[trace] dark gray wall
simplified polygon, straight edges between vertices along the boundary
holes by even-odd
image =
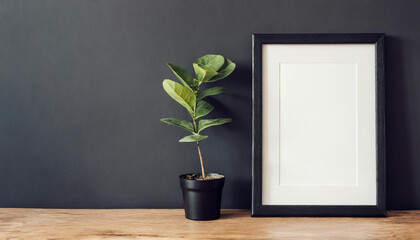
[[[302,33],[383,32],[387,33],[387,161],[388,209],[420,209],[420,27],[420,1],[290,0],[219,0],[215,1],[177,0],[94,0],[52,0],[46,1],[0,0],[0,207],[107,208],[164,208],[181,207],[182,202],[177,177],[181,173],[199,171],[199,162],[194,144],[176,143],[186,132],[158,122],[161,117],[187,117],[186,113],[164,93],[161,83],[164,78],[174,78],[165,65],[166,61],[187,67],[192,72],[191,62],[198,57],[208,53],[222,54],[237,63],[237,69],[229,79],[219,83],[231,89],[231,93],[210,101],[217,107],[211,115],[215,117],[233,117],[233,124],[208,130],[209,139],[202,142],[202,149],[207,170],[221,172],[227,175],[223,201],[223,208],[249,208],[251,201],[251,33]]]

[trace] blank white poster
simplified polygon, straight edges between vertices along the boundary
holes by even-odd
[[[374,205],[376,201],[376,162],[375,143],[376,139],[375,120],[375,48],[373,44],[265,44],[263,48],[263,191],[262,199],[264,205]]]

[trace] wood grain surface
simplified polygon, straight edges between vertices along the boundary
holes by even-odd
[[[183,209],[123,209],[101,210],[73,209],[8,209],[2,208],[0,212],[0,239],[420,239],[420,211],[390,211],[387,218],[252,218],[248,210],[222,210],[221,219],[213,221],[193,221],[185,219]]]

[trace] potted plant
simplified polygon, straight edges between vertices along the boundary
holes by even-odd
[[[192,142],[196,143],[201,166],[201,173],[184,174],[179,176],[181,186],[183,195],[185,214],[188,219],[197,220],[211,220],[220,218],[220,208],[222,191],[225,178],[222,174],[212,173],[206,173],[204,169],[203,159],[199,142],[209,137],[202,134],[203,130],[213,126],[221,125],[233,121],[229,118],[201,119],[211,112],[215,107],[202,99],[212,96],[228,91],[223,87],[212,87],[202,91],[203,84],[215,82],[225,78],[232,73],[236,64],[220,55],[206,55],[194,61],[193,66],[196,76],[192,77],[189,72],[181,67],[174,64],[166,63],[178,79],[180,83],[167,79],[163,80],[163,87],[167,94],[186,109],[191,117],[191,121],[182,120],[173,118],[165,118],[161,119],[162,122],[182,128],[190,132],[191,134],[179,140],[179,142]]]

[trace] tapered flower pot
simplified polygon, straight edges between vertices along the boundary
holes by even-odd
[[[201,180],[189,179],[187,178],[193,174],[185,174],[179,176],[181,188],[182,189],[185,214],[186,218],[193,220],[214,220],[220,218],[220,211],[222,192],[224,184],[225,179],[224,175],[216,174],[222,177],[217,179]],[[208,174],[209,177],[213,174]]]

